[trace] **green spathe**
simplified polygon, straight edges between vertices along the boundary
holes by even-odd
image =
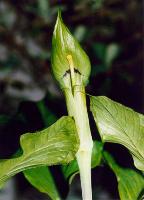
[[[56,79],[59,83],[62,88],[70,87],[65,83],[64,78],[67,73],[69,73],[70,68],[69,67],[69,63],[67,59],[67,56],[71,54],[74,65],[74,72],[82,76],[82,80],[81,84],[86,85],[88,82],[89,77],[91,69],[89,58],[79,44],[77,40],[73,37],[68,29],[64,24],[62,20],[60,12],[59,12],[56,23],[53,35],[52,46],[52,59],[51,57],[52,67],[53,73]]]

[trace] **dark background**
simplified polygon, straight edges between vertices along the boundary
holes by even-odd
[[[87,53],[90,59],[92,68],[89,84],[86,90],[88,94],[95,95],[105,95],[112,99],[132,108],[138,112],[144,113],[144,87],[143,38],[143,28],[142,1],[138,0],[82,0],[66,0],[61,1],[51,0],[0,0],[0,138],[0,158],[8,158],[19,148],[19,138],[22,133],[39,130],[51,124],[63,115],[67,115],[65,103],[63,95],[51,74],[51,65],[50,61],[52,36],[58,8],[62,10],[62,16],[65,23],[69,28],[72,33],[78,40]],[[116,180],[114,176],[107,167],[98,167],[93,173],[93,186],[97,193],[101,193],[101,190],[106,193],[103,199],[114,199],[118,198],[116,186]],[[106,144],[105,148],[109,150],[121,165],[127,167],[133,167],[133,162],[127,150],[120,145]],[[23,196],[32,190],[33,197],[28,197],[34,199],[34,195],[40,199],[39,193],[32,189],[28,183],[23,179],[22,175],[17,175],[18,189]],[[90,115],[93,138],[100,139],[97,132],[91,113]],[[80,192],[75,189],[73,189],[76,194]],[[75,185],[78,184],[76,180]]]

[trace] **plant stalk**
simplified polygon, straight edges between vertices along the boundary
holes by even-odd
[[[92,200],[92,194],[91,177],[91,151],[80,151],[82,150],[78,151],[77,156],[76,155],[77,159],[77,160],[80,172],[81,186],[82,190],[82,194],[83,200]]]
[[[86,99],[84,86],[74,86],[74,87],[72,91],[69,89],[64,91],[66,99],[67,108],[68,112],[69,115],[74,117],[75,122],[78,134],[80,141],[80,146],[76,156],[79,168],[80,174],[81,183],[82,193],[83,200],[92,200],[92,196],[91,177],[91,159],[93,143],[91,135],[87,110],[86,103]]]

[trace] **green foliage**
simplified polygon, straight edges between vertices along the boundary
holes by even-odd
[[[4,115],[0,115],[0,125],[3,125],[8,123],[10,119],[8,116]]]
[[[26,170],[23,172],[26,179],[35,187],[41,192],[42,192],[49,195],[52,199],[56,200],[60,199],[60,196],[56,186],[55,181],[48,167],[44,166],[43,167],[39,167],[31,169]],[[64,176],[66,180],[68,180],[70,184],[77,173],[79,173],[79,170],[78,165],[76,160],[72,160],[69,164],[65,165],[62,165],[61,168]],[[102,143],[98,141],[94,141],[92,156],[92,168],[94,168],[99,165],[100,165],[102,157],[103,145]]]
[[[50,15],[51,13],[49,12],[51,12],[49,4],[49,1],[45,0],[37,0],[38,6],[38,12],[39,10],[38,14],[47,22],[49,21]]]
[[[54,123],[57,119],[55,115],[46,107],[43,100],[42,100],[38,102],[37,101],[37,106],[39,110],[39,111],[41,114],[42,120],[44,124],[45,128],[46,127]]]
[[[119,54],[120,50],[120,46],[119,45],[115,43],[112,43],[108,45],[106,49],[104,60],[104,62],[108,69],[109,68],[110,68],[113,62],[117,57]]]
[[[60,198],[54,179],[48,167],[44,166],[43,167],[39,167],[31,169],[25,170],[24,173],[26,179],[36,188],[41,192],[42,192],[50,196],[51,198],[51,199],[55,200],[59,200]]]
[[[104,152],[104,157],[106,160],[108,164],[115,174],[117,178],[118,183],[118,187],[120,198],[122,200],[137,200],[141,192],[144,188],[144,179],[141,174],[131,169],[125,169],[119,166],[118,165],[112,157],[108,152]]]
[[[74,122],[71,117],[63,117],[54,124],[48,128],[36,133],[28,133],[21,136],[20,141],[21,147],[23,151],[23,153],[20,157],[12,158],[14,159],[1,160],[0,165],[0,186],[2,186],[7,179],[16,174],[27,169],[39,166],[48,166],[52,165],[68,163],[72,160],[73,160],[77,151],[78,147],[78,141],[76,133],[76,130]]]
[[[84,154],[84,158],[88,158],[86,151],[90,145],[86,136],[90,133],[85,97],[85,91],[84,86],[87,85],[91,68],[89,59],[84,51],[65,25],[62,20],[60,13],[59,13],[55,27],[53,36],[52,49],[52,69],[55,77],[62,88],[66,89],[72,86],[77,86],[72,90],[65,90],[69,103],[66,104],[70,114],[74,117],[75,121],[70,117],[63,117],[50,127],[36,133],[29,133],[22,135],[20,139],[21,149],[13,158],[5,160],[0,160],[0,188],[11,177],[18,173],[23,171],[26,178],[30,183],[40,191],[49,195],[53,200],[57,200],[61,199],[54,180],[48,166],[62,164],[61,168],[64,176],[70,183],[76,174],[81,170],[83,181],[86,185],[84,193],[87,193],[87,190],[90,185],[87,180],[86,164],[85,160],[81,159],[77,162],[75,158],[78,154],[79,138],[82,139],[83,143],[79,158]],[[112,142],[121,144],[128,148],[133,157],[135,166],[139,169],[144,171],[144,150],[143,146],[144,136],[144,116],[136,112],[131,109],[113,101],[105,97],[91,97],[91,110],[93,114],[103,142]],[[103,151],[103,143],[95,141],[93,146],[92,157],[92,161],[88,167],[95,167],[100,165],[103,155],[106,161],[117,177],[119,193],[121,200],[136,200],[144,187],[144,180],[141,174],[131,169],[125,169],[119,166],[114,160],[109,153]],[[97,57],[102,63],[98,66],[93,73],[102,73],[108,71],[111,67],[113,62],[119,54],[120,50],[120,45],[112,42],[107,45],[103,43],[97,43],[93,45],[94,50]],[[49,4],[47,0],[37,0],[37,9],[33,9],[33,13],[37,13],[47,24],[51,21],[51,17],[52,13]],[[52,112],[44,106],[44,101],[36,103],[39,110],[45,127],[53,123],[56,119]],[[75,32],[75,36],[82,41],[86,31],[82,25]],[[94,10],[103,7],[103,0],[99,0],[92,3]],[[71,62],[75,76],[75,84],[72,84],[72,73],[67,56],[71,56]],[[0,125],[9,122],[9,117],[0,116]],[[40,55],[41,59],[50,58],[48,52],[43,50]],[[78,138],[77,131],[81,131]],[[82,167],[77,167],[80,162]],[[5,63],[11,66],[11,62]],[[88,151],[88,152],[91,157],[91,151]]]
[[[100,62],[101,63],[97,64],[94,66],[92,68],[91,76],[95,76],[99,74],[108,72],[113,69],[112,68],[114,60],[118,57],[121,51],[121,47],[117,43],[103,44],[105,43],[96,42],[98,43],[94,43],[92,47],[93,47],[94,55],[96,55],[96,57]],[[107,78],[103,84],[104,90],[104,91],[108,89],[106,88],[110,86],[109,85],[108,80],[111,81],[108,79]],[[103,91],[102,87],[101,89],[98,89],[102,91]]]
[[[52,63],[52,67],[53,73],[56,79],[59,83],[62,88],[68,87],[68,86],[64,80],[64,76],[69,69],[69,64],[67,58],[68,55],[71,55],[73,59],[73,61],[75,65],[75,70],[78,70],[81,75],[82,73],[82,80],[84,85],[86,85],[87,84],[90,73],[91,68],[89,59],[85,52],[84,51],[80,46],[76,39],[75,40],[68,29],[64,24],[61,17],[60,12],[59,14],[56,23],[53,36],[52,45],[52,57],[51,61]]]
[[[104,65],[106,69],[104,70],[108,70],[111,66],[113,61],[116,59],[120,52],[120,48],[121,49],[119,45],[115,43],[111,43],[107,45],[102,43],[97,43],[93,45],[93,48],[96,54],[96,55],[103,64]]]
[[[135,166],[140,170],[144,170],[144,147],[143,143],[144,139],[144,117],[143,115],[138,113],[131,109],[109,99],[109,98],[102,96],[98,97],[91,97],[91,110],[95,119],[95,121],[99,130],[101,137],[104,142],[112,142],[121,144],[128,148],[131,153],[133,157]]]
[[[93,144],[92,159],[91,164],[92,168],[94,168],[99,165],[100,165],[102,157],[103,147],[103,146],[102,142],[96,141],[94,141]]]

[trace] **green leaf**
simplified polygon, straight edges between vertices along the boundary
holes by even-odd
[[[135,166],[139,169],[144,171],[144,115],[138,113],[131,109],[109,99],[109,98],[102,96],[98,97],[91,97],[91,110],[100,133],[101,137],[104,142],[112,142],[121,144],[128,148],[131,153],[133,157]]]
[[[39,110],[39,111],[41,114],[42,120],[44,124],[45,128],[46,127],[54,123],[57,119],[57,117],[48,109],[44,103],[44,100],[40,100],[42,101],[37,102],[37,106]]]
[[[5,115],[0,115],[0,125],[3,125],[8,123],[10,119],[10,117]]]
[[[70,68],[68,60],[67,61],[67,56],[70,55],[72,56],[74,67],[74,71],[76,75],[81,75],[82,82],[85,86],[88,82],[89,77],[91,69],[90,62],[88,57],[77,41],[72,35],[68,29],[63,22],[61,16],[60,12],[59,12],[56,23],[53,35],[52,44],[52,59],[51,57],[52,67],[53,73],[56,79],[59,83],[62,88],[68,87],[67,86],[64,77],[69,72]]]
[[[94,168],[99,165],[100,165],[102,157],[103,145],[103,143],[98,141],[94,141],[93,144],[92,156],[91,167]]]
[[[93,48],[95,52],[97,57],[101,60],[104,66],[103,67],[105,70],[106,71],[110,68],[113,62],[117,57],[119,54],[121,49],[119,45],[115,43],[111,43],[108,45],[101,43],[97,43],[93,45]]]
[[[94,168],[99,165],[100,165],[101,161],[103,148],[103,144],[102,143],[98,141],[94,141],[93,143],[92,158],[91,167]],[[72,182],[72,180],[77,173],[79,173],[79,170],[78,165],[76,160],[74,160],[67,165],[63,165],[62,168],[63,173],[66,179],[70,181],[68,182],[70,183]]]
[[[74,37],[80,42],[84,40],[85,38],[85,37],[87,30],[85,26],[81,25],[80,25],[78,26],[77,26],[74,32]]]
[[[57,200],[61,199],[61,198],[58,191],[53,177],[49,169],[49,167],[43,166],[41,167],[39,167],[31,169],[25,170],[23,173],[26,179],[36,188],[41,192],[42,192],[50,196],[52,200]],[[37,106],[41,114],[41,116],[45,126],[46,127],[52,124],[56,121],[56,117],[46,106],[44,102],[44,100],[40,100],[42,101],[37,102]]]
[[[104,152],[104,157],[108,163],[108,164],[110,167],[114,172],[117,178],[118,183],[118,187],[120,198],[122,200],[137,200],[140,194],[144,188],[144,177],[142,175],[135,171],[131,169],[125,169],[119,166],[108,152]]]
[[[58,120],[58,121],[48,128],[43,130],[36,133],[28,133],[21,136],[20,141],[21,147],[23,151],[23,154],[19,157],[11,159],[3,160],[0,161],[0,186],[2,186],[4,182],[12,176],[18,173],[27,169],[32,168],[39,166],[47,166],[59,164],[63,164],[68,163],[75,158],[75,155],[78,149],[78,139],[75,125],[74,120],[70,117],[62,117],[62,118]]]
[[[45,0],[37,0],[38,5],[38,9],[39,15],[46,21],[44,22],[48,22],[50,19],[51,13],[50,4],[49,6],[49,1]]]
[[[112,63],[114,60],[115,59],[116,59],[120,52],[120,48],[118,44],[114,43],[112,43],[108,45],[106,49],[104,62],[107,67],[107,68],[111,67]]]
[[[106,50],[106,44],[101,43],[97,42],[98,43],[94,43],[93,46],[94,51],[97,57],[103,62],[105,58]]]
[[[54,180],[50,171],[48,167],[44,166],[43,167],[39,167],[31,169],[25,170],[24,173],[25,178],[36,188],[41,192],[42,192],[50,196],[51,198],[51,199],[55,200],[59,200],[61,199],[56,186]]]

